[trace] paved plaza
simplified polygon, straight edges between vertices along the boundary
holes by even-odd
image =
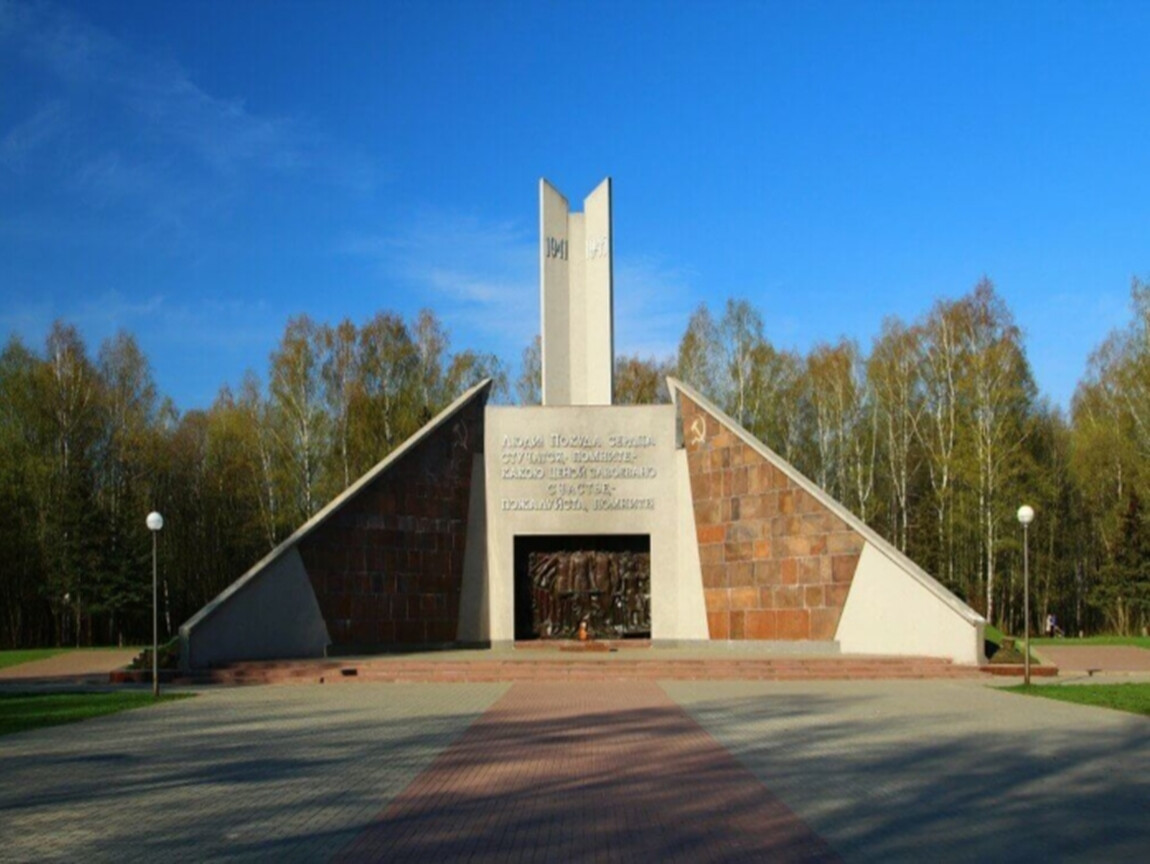
[[[0,861],[480,861],[1039,860],[1143,860],[1150,836],[1150,718],[1008,694],[978,681],[868,682],[636,682],[488,684],[369,684],[207,689],[193,700],[0,738]]]

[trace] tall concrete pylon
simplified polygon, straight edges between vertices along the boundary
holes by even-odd
[[[540,179],[540,229],[542,400],[543,406],[610,405],[613,400],[614,335],[613,324],[613,244],[611,232],[611,179],[606,177],[584,201],[584,213],[571,213],[567,199],[545,179]]]

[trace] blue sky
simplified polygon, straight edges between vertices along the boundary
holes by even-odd
[[[28,3],[0,0],[0,330],[39,346],[54,317],[76,324],[92,349],[121,326],[135,333],[152,362],[159,387],[183,409],[208,406],[219,388],[252,368],[261,374],[289,315],[361,322],[382,308],[410,315],[427,305],[447,323],[455,346],[494,351],[514,367],[538,327],[537,182],[544,175],[576,202],[608,174],[614,181],[617,347],[622,353],[670,354],[694,306],[744,296],[760,308],[773,343],[802,350],[844,334],[868,347],[886,314],[914,320],[941,297],[958,297],[987,274],[1022,325],[1040,391],[1066,407],[1092,348],[1129,318],[1129,279],[1150,273],[1150,3],[942,2],[603,3],[169,2]]]

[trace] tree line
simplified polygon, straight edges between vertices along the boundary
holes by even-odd
[[[1014,513],[1025,502],[1039,513],[1029,532],[1033,627],[1053,613],[1066,631],[1140,633],[1150,624],[1150,535],[1143,507],[1150,479],[1150,285],[1133,281],[1131,321],[1094,351],[1067,415],[1038,395],[1019,328],[991,281],[984,279],[963,297],[939,300],[916,321],[888,318],[867,351],[846,338],[801,352],[775,347],[765,335],[761,312],[745,300],[728,300],[719,311],[702,304],[691,316],[673,358],[621,357],[616,360],[616,403],[637,404],[667,401],[665,376],[673,373],[702,392],[997,625],[1013,632],[1022,629],[1022,534]],[[12,338],[0,356],[0,604],[0,646],[143,641],[150,635],[150,539],[142,517],[153,508],[166,515],[161,547],[161,628],[168,633],[474,382],[493,376],[497,397],[539,403],[541,355],[538,337],[525,349],[514,387],[497,357],[470,350],[451,353],[448,333],[426,309],[410,321],[384,311],[363,323],[320,324],[304,316],[291,319],[270,357],[265,381],[249,371],[237,387],[223,386],[210,409],[181,412],[157,391],[146,359],[129,333],[117,334],[91,356],[74,328],[57,322],[39,353]]]
[[[181,623],[473,383],[493,376],[497,392],[506,390],[506,376],[496,357],[469,350],[450,353],[448,334],[433,313],[424,310],[412,322],[385,311],[358,326],[346,320],[332,327],[301,316],[290,319],[270,358],[265,382],[249,371],[237,387],[223,386],[209,409],[182,412],[158,393],[148,362],[132,335],[122,332],[102,344],[93,358],[74,326],[55,322],[39,352],[11,338],[0,357],[0,647],[64,644],[105,644],[150,642],[151,540],[143,516],[156,509],[166,517],[159,547],[161,633],[173,634]]]
[[[991,281],[985,278],[963,297],[940,300],[913,323],[890,316],[866,353],[850,338],[814,346],[806,355],[776,347],[765,337],[761,313],[745,300],[728,300],[719,315],[703,304],[692,314],[675,356],[662,361],[623,357],[618,367],[622,401],[652,394],[668,370],[710,397],[761,440],[809,476],[996,625],[1012,632],[1022,629],[1022,531],[1015,514],[1022,503],[1033,505],[1039,515],[1029,530],[1033,627],[1053,613],[1066,632],[1144,633],[1150,622],[1150,533],[1143,510],[1150,478],[1150,284],[1132,281],[1132,321],[1093,352],[1068,416],[1039,396],[1026,356],[1023,335]]]

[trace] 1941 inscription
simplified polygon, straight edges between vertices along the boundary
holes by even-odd
[[[566,260],[568,257],[568,241],[565,239],[547,236],[544,243],[545,257],[561,260]]]

